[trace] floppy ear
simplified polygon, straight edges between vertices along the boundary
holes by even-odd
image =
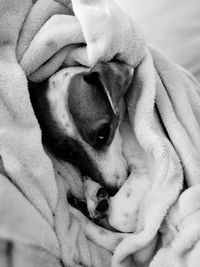
[[[101,85],[103,88],[107,96],[113,110],[115,114],[117,113],[120,101],[128,89],[130,85],[133,78],[133,68],[126,64],[122,62],[109,62],[105,63],[97,63],[90,71],[90,72],[84,75],[84,80],[90,84]]]

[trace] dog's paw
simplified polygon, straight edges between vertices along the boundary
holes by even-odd
[[[107,213],[109,206],[109,197],[107,191],[102,187],[100,187],[97,191],[96,195],[97,201],[97,205],[95,211],[96,216],[102,218],[106,216],[107,214]]]
[[[86,177],[84,180],[84,193],[86,201],[89,214],[92,219],[99,219],[103,218],[108,215],[107,214],[109,206],[109,196],[106,190],[97,183]]]

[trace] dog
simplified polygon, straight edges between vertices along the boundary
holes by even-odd
[[[128,166],[123,154],[121,137],[119,131],[119,126],[123,116],[123,98],[131,84],[133,77],[133,68],[124,62],[114,62],[98,63],[91,68],[81,67],[69,67],[60,70],[39,86],[35,94],[34,100],[32,103],[42,131],[43,142],[51,150],[54,155],[63,160],[71,163],[79,168],[83,176],[89,177],[96,182],[101,185],[98,192],[96,192],[95,203],[96,209],[90,211],[94,218],[104,217],[106,208],[108,196],[102,188],[106,189],[110,195],[114,195],[124,182],[128,175]],[[31,98],[33,101],[33,93]]]

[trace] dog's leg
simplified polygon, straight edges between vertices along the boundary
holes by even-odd
[[[130,175],[114,197],[110,198],[110,203],[108,217],[109,224],[119,231],[126,232],[132,232],[139,231],[140,227],[142,227],[142,217],[142,208],[144,197],[148,189],[150,178],[147,167],[147,160],[145,157],[145,153],[142,149],[138,142],[133,130],[130,125],[127,117],[126,116],[121,126],[120,133],[122,137],[123,143],[123,154],[128,164]]]

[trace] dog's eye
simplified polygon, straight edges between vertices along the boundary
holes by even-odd
[[[66,153],[67,157],[71,158],[72,156],[73,158],[74,154],[72,151],[67,151]]]
[[[109,125],[104,125],[100,130],[99,129],[97,133],[96,146],[98,148],[100,148],[107,143],[110,133],[110,129]]]

